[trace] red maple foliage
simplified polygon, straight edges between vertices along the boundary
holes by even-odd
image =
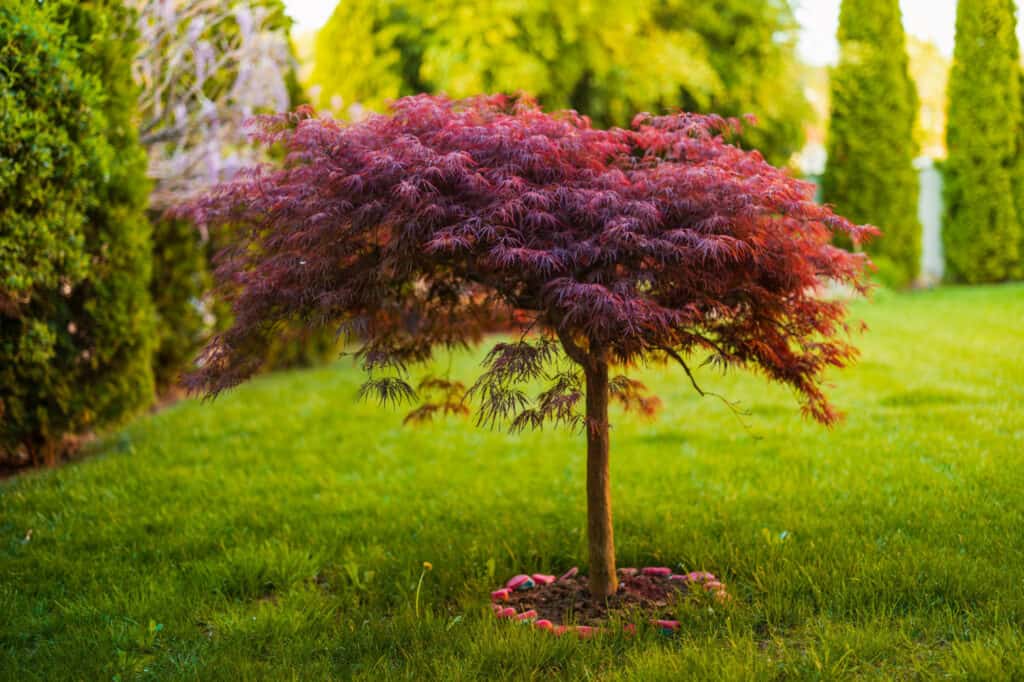
[[[498,95],[459,100],[421,95],[395,101],[391,113],[348,124],[314,117],[310,110],[261,119],[258,138],[288,151],[284,166],[252,169],[185,208],[201,223],[232,227],[240,238],[218,258],[217,282],[234,307],[234,325],[208,345],[187,385],[212,395],[256,373],[265,347],[283,323],[300,319],[311,325],[337,325],[359,343],[356,355],[370,375],[363,391],[391,404],[418,397],[405,372],[409,364],[428,360],[436,349],[472,346],[493,325],[494,310],[512,310],[525,331],[519,339],[495,344],[472,387],[432,377],[419,388],[426,400],[410,418],[464,410],[475,402],[481,424],[529,428],[549,421],[587,424],[592,588],[605,593],[614,589],[614,558],[602,555],[611,549],[610,503],[607,497],[608,397],[647,412],[657,406],[637,381],[608,375],[609,366],[628,368],[639,362],[675,362],[693,382],[688,361],[696,355],[722,367],[749,367],[796,389],[807,415],[829,425],[839,417],[820,388],[825,368],[846,366],[854,357],[844,303],[820,295],[824,282],[834,282],[865,293],[867,259],[832,245],[838,232],[858,243],[878,231],[852,223],[813,201],[813,186],[728,143],[739,122],[705,115],[636,116],[631,129],[598,130],[576,112],[544,113],[532,100]],[[547,388],[531,398],[523,384],[545,379]]]

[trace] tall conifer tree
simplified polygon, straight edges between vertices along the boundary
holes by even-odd
[[[1018,165],[1019,128],[1021,124],[1021,106],[1019,52],[1016,34],[1015,3],[1011,0],[973,0],[958,3],[954,63],[949,86],[949,115],[947,133],[946,214],[943,235],[949,279],[971,283],[1005,281],[1016,274],[1020,264],[1021,232],[1019,213],[1024,207],[1014,197],[1021,194],[1021,185],[1013,180]]]
[[[5,210],[0,241],[5,244],[0,270],[28,276],[5,279],[0,288],[0,457],[22,453],[54,463],[63,435],[108,426],[148,403],[152,396],[152,308],[148,290],[151,258],[150,229],[144,213],[149,184],[145,176],[146,160],[134,127],[136,89],[130,70],[136,47],[134,16],[117,0],[4,1],[0,17],[5,38],[0,48],[0,89],[6,101],[2,139],[15,139],[6,146],[18,154],[0,182],[0,204]],[[57,235],[36,251],[26,252],[22,244],[37,245],[51,233]],[[40,255],[39,260],[22,261],[23,255]]]
[[[823,181],[824,199],[855,221],[876,224],[884,231],[884,237],[868,247],[889,283],[900,287],[911,283],[918,274],[921,249],[921,227],[917,212],[919,186],[913,162],[918,150],[914,137],[918,106],[917,92],[909,74],[909,62],[898,0],[842,0],[839,30],[840,60],[831,77],[831,119],[828,143],[828,163]]]

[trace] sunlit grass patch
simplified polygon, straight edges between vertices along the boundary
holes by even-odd
[[[268,376],[206,405],[187,401],[104,439],[93,457],[60,470],[32,473],[0,485],[0,679],[493,679],[497,678],[708,679],[953,676],[986,679],[1021,676],[1020,630],[1024,614],[1024,287],[949,289],[888,297],[854,308],[870,325],[859,366],[831,377],[833,397],[849,418],[832,432],[800,419],[793,396],[754,377],[702,372],[703,383],[751,409],[741,421],[718,401],[697,398],[683,376],[654,367],[641,376],[664,399],[665,411],[654,423],[613,414],[612,471],[619,565],[666,565],[717,573],[735,598],[729,605],[682,606],[676,616],[685,626],[675,638],[644,630],[637,637],[559,638],[495,620],[487,606],[489,590],[517,572],[555,573],[586,561],[582,441],[577,434],[551,430],[518,436],[480,430],[461,418],[402,428],[400,415],[353,401],[361,376],[344,361],[322,370]],[[459,355],[453,373],[471,379],[477,358]]]

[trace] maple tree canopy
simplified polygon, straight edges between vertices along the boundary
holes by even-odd
[[[487,96],[461,100],[421,95],[394,101],[390,112],[350,124],[316,117],[308,109],[260,120],[257,138],[288,150],[284,165],[249,170],[182,209],[204,224],[234,229],[238,240],[218,257],[217,279],[233,306],[234,324],[208,346],[186,384],[212,395],[256,373],[269,340],[285,322],[300,320],[312,326],[338,325],[360,343],[356,355],[370,375],[366,388],[388,403],[417,395],[404,373],[408,364],[428,360],[437,348],[465,347],[480,340],[498,311],[508,311],[524,332],[518,339],[496,344],[468,395],[478,400],[480,421],[528,428],[550,420],[578,422],[582,395],[581,373],[598,362],[626,368],[642,360],[678,362],[692,379],[687,362],[695,355],[720,366],[752,368],[797,390],[807,414],[826,424],[838,417],[821,390],[822,373],[828,366],[842,367],[853,358],[844,303],[821,295],[828,281],[865,293],[867,258],[833,246],[833,235],[844,232],[857,244],[878,230],[855,225],[815,202],[813,186],[728,143],[740,128],[738,121],[684,113],[664,116],[638,115],[630,129],[593,129],[588,119],[573,112],[546,113],[523,97]],[[415,414],[464,410],[461,387],[435,378],[419,387],[427,400]],[[636,382],[616,376],[607,389],[628,404],[651,408]],[[542,378],[547,388],[536,397],[525,395],[522,382]]]

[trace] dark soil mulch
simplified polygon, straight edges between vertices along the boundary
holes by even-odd
[[[613,614],[629,620],[633,614],[641,613],[645,618],[661,618],[669,615],[672,603],[700,586],[688,587],[687,583],[679,581],[670,581],[667,576],[640,575],[620,576],[619,590],[606,600],[594,598],[587,587],[587,577],[579,575],[522,591],[513,591],[501,605],[514,607],[519,614],[534,609],[538,619],[547,620],[556,625],[572,624],[595,626],[602,624]]]

